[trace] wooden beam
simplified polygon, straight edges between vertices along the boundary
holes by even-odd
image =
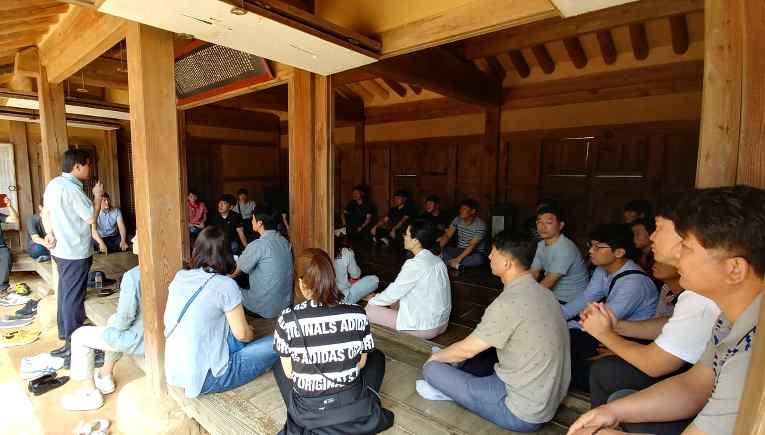
[[[68,150],[68,141],[63,83],[50,83],[45,66],[39,64],[37,87],[38,91],[40,126],[42,145],[42,166],[43,184],[46,184],[61,173],[61,165],[64,152]]]
[[[49,17],[44,17],[32,19],[21,22],[5,25],[0,28],[0,35],[5,36],[22,32],[46,33],[49,27],[57,21],[57,16],[47,16]]]
[[[185,111],[185,122],[186,126],[197,125],[234,129],[273,132],[279,131],[279,116],[271,113],[256,112],[245,110],[239,110],[230,108],[211,106],[203,106]]]
[[[27,134],[26,123],[18,121],[9,121],[9,137],[10,141],[13,146],[14,153],[16,178],[15,182],[18,200],[18,204],[14,204],[18,209],[20,217],[19,228],[21,246],[25,251],[28,244],[29,238],[26,225],[27,219],[35,213],[32,192],[32,184],[29,157],[28,141]]]
[[[128,78],[125,64],[118,60],[102,57],[98,57],[79,71],[77,71],[72,77],[80,77],[83,73],[86,83],[90,85],[115,89],[128,90]]]
[[[41,62],[45,64],[49,74],[49,80],[54,83],[59,83],[66,79],[92,62],[106,51],[125,38],[127,21],[114,16],[102,14],[93,9],[76,6],[71,6],[72,10],[56,25],[51,30],[39,44]]]
[[[422,89],[420,86],[413,84],[408,84],[408,85],[413,92],[417,95],[420,95],[422,91]]]
[[[687,52],[689,45],[689,35],[686,17],[684,14],[669,16],[670,28],[671,32],[673,49],[676,54],[683,54]]]
[[[20,9],[36,7],[44,7],[55,6],[59,3],[55,0],[4,0],[0,5],[0,11],[10,11]]]
[[[488,56],[486,60],[492,75],[498,79],[501,84],[503,82],[506,75],[506,71],[499,61],[495,56]]]
[[[465,103],[448,98],[437,98],[417,101],[378,106],[366,107],[365,120],[366,125],[403,121],[410,121],[439,118],[469,114],[477,114],[483,111],[481,107]]]
[[[498,183],[499,156],[501,121],[500,123],[501,111],[501,107],[496,107],[486,108],[485,113],[485,122],[483,148],[483,152],[485,156],[484,162],[488,162],[488,167],[484,168],[480,175],[480,181],[481,189],[487,194],[490,204],[496,203],[496,195]]]
[[[531,48],[534,56],[538,64],[543,71],[547,74],[551,74],[555,69],[555,63],[552,59],[544,44],[539,44],[541,45],[536,45]]]
[[[407,92],[406,88],[399,83],[395,81],[387,79],[383,79],[383,80],[391,89],[395,93],[400,97],[403,98],[405,97]]]
[[[570,59],[576,68],[580,69],[586,66],[588,62],[588,59],[580,41],[578,37],[571,37],[563,40],[564,46]]]
[[[382,57],[392,57],[465,39],[495,32],[524,24],[558,16],[557,10],[546,0],[509,1],[505,0],[474,0],[444,12],[382,32],[379,36],[383,46]]]
[[[363,68],[381,77],[400,82],[412,83],[442,95],[452,97],[468,103],[486,106],[496,104],[501,100],[501,84],[498,80],[483,73],[471,63],[458,58],[450,52],[442,48],[435,48],[426,51],[383,60],[369,65]]]
[[[14,73],[20,76],[24,76],[34,78],[39,78],[39,65],[40,63],[38,51],[37,47],[31,47],[16,53],[14,64]]]
[[[616,62],[618,56],[618,52],[615,47],[614,41],[610,30],[606,29],[607,30],[597,31],[596,36],[602,57],[605,64],[610,65]]]
[[[376,95],[380,97],[384,100],[388,99],[390,96],[390,92],[381,85],[374,79],[369,81],[363,82],[364,85]]]
[[[633,53],[637,60],[643,60],[647,58],[649,53],[649,46],[645,26],[643,23],[632,23],[628,25],[629,30],[630,40]]]
[[[21,48],[33,46],[37,44],[38,39],[38,35],[23,35],[25,36],[13,37],[14,36],[6,37],[0,37],[0,46],[5,50],[15,50]]]
[[[163,319],[168,286],[176,271],[180,269],[183,256],[181,234],[187,230],[184,209],[185,199],[181,197],[180,162],[175,94],[173,33],[130,22],[127,26],[127,40],[131,118],[132,161],[135,175],[134,187],[141,273],[142,310],[144,325],[146,374],[151,390],[158,396],[166,395],[166,385],[164,379],[164,326]]]
[[[334,240],[332,236],[333,199],[334,194],[333,147],[331,137],[333,129],[332,110],[333,101],[331,79],[317,76],[303,70],[296,70],[289,85],[289,108],[288,112],[289,150],[290,236],[294,251],[297,256],[306,248],[315,247],[331,252]]]
[[[662,18],[678,14],[685,14],[704,10],[704,0],[643,0],[616,7],[610,8],[566,19],[556,18],[516,27],[493,34],[484,36],[464,42],[465,54],[468,59],[480,58],[544,43],[586,34],[639,22]]]
[[[520,50],[512,50],[508,53],[511,61],[516,71],[521,78],[527,78],[530,74],[530,68],[525,58]]]
[[[345,85],[347,87],[356,94],[361,97],[364,102],[370,102],[374,100],[374,95],[369,90],[364,87],[360,85],[360,81],[356,83],[349,83]]]
[[[20,9],[8,10],[0,10],[0,24],[3,25],[27,23],[31,20],[48,17],[54,17],[67,11],[69,6],[64,4],[59,4],[57,5],[43,8],[35,7],[28,7]]]

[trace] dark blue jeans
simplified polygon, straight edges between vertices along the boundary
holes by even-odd
[[[57,300],[57,312],[58,334],[60,339],[69,341],[72,333],[84,324],[86,318],[85,314],[84,303],[86,293],[88,273],[92,264],[93,256],[83,259],[70,260],[53,257],[58,269],[59,276]]]
[[[278,355],[273,349],[273,336],[267,336],[248,343],[241,343],[230,332],[227,339],[229,350],[229,361],[227,369],[218,377],[213,376],[211,371],[208,372],[200,394],[216,393],[231,390],[252,381],[272,367],[278,361]]]
[[[41,256],[50,256],[50,252],[45,246],[35,243],[29,243],[27,250],[28,255],[35,260]]]
[[[463,268],[468,268],[481,266],[485,263],[487,258],[485,254],[484,254],[475,251],[463,259],[459,265]],[[448,264],[450,260],[459,256],[465,249],[452,246],[446,246],[442,252],[442,259]]]

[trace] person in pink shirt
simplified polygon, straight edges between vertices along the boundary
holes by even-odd
[[[205,226],[207,218],[207,209],[204,202],[200,201],[196,192],[196,191],[190,189],[187,198],[187,219],[189,231],[192,238],[196,237]]]

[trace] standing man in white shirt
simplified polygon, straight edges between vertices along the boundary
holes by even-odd
[[[52,246],[51,252],[59,273],[57,300],[58,307],[57,316],[59,339],[66,341],[63,346],[51,352],[51,355],[66,358],[70,357],[70,340],[72,333],[84,323],[85,319],[84,303],[88,273],[92,263],[91,227],[99,214],[103,192],[103,186],[99,181],[93,188],[94,201],[90,200],[84,192],[83,183],[90,179],[92,161],[88,153],[80,149],[70,149],[63,154],[62,174],[49,182],[44,193],[43,225],[46,229],[50,229],[45,238],[46,242]]]

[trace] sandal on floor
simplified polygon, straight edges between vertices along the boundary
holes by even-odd
[[[72,411],[89,411],[101,408],[104,404],[103,395],[96,389],[79,389],[71,393],[64,396],[61,401],[61,405],[65,410]],[[93,432],[85,432],[89,434]]]
[[[73,435],[103,435],[107,434],[110,424],[107,419],[100,419],[87,422],[82,421],[77,425],[73,431]]]
[[[0,348],[19,346],[29,344],[37,340],[41,333],[39,329],[28,328],[24,329],[11,330],[6,332],[0,333]]]

